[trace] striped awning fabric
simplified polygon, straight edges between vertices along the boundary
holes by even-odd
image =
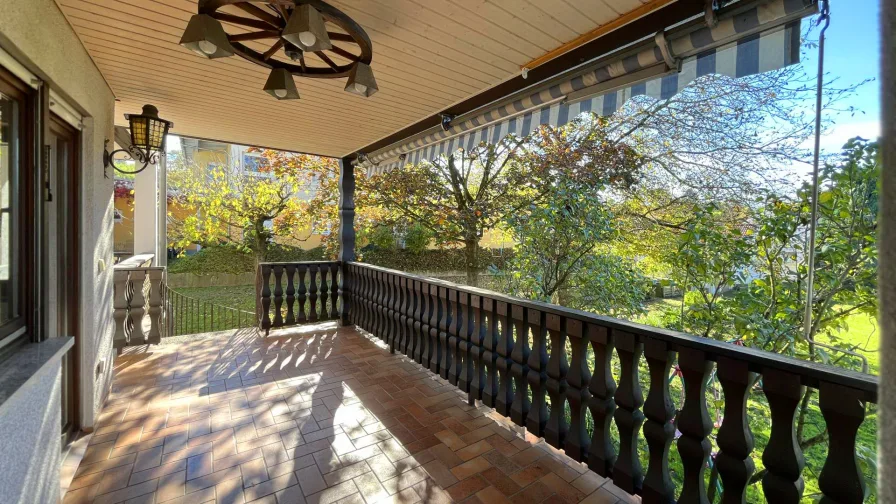
[[[782,68],[799,62],[800,19],[817,12],[817,4],[811,0],[770,0],[723,18],[713,27],[707,26],[681,34],[664,37],[659,33],[654,42],[644,44],[615,59],[587,70],[569,79],[511,102],[441,131],[370,154],[362,164],[369,174],[382,173],[410,163],[415,164],[452,152],[460,148],[468,150],[483,141],[495,143],[509,134],[526,137],[542,125],[562,126],[583,112],[589,111],[599,115],[610,115],[619,109],[633,96],[645,95],[658,99],[667,99],[701,76],[712,74],[741,77]],[[613,89],[606,92],[589,95],[589,88]],[[626,86],[614,87],[613,82],[625,82]],[[667,62],[677,64],[677,70],[671,69]],[[638,74],[650,74],[639,81]]]

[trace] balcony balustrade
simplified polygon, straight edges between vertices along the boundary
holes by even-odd
[[[818,479],[825,502],[860,503],[865,499],[865,482],[856,457],[856,436],[865,416],[865,404],[877,402],[877,377],[709,339],[633,323],[360,263],[313,262],[260,264],[258,271],[257,297],[259,327],[263,330],[340,317],[381,339],[394,352],[400,352],[465,392],[470,403],[478,400],[581,463],[630,494],[641,496],[644,502],[673,502],[690,503],[709,502],[705,475],[711,457],[711,435],[721,451],[713,457],[723,489],[722,503],[745,502],[747,487],[756,470],[751,457],[755,445],[746,415],[749,395],[764,393],[770,409],[771,434],[761,456],[766,472],[760,484],[769,502],[798,503],[802,496],[804,459],[796,435],[796,418],[807,388],[815,389],[829,439],[827,457]],[[707,406],[707,384],[714,373],[724,394],[724,422],[714,427]],[[673,368],[683,377],[684,404],[677,412],[671,399],[669,378]],[[682,461],[681,489],[675,490],[668,462],[673,442]],[[643,433],[648,448],[646,468],[642,466],[639,442]],[[613,422],[618,432],[618,448],[610,433]]]

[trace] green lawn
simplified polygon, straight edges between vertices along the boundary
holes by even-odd
[[[197,288],[181,288],[173,289],[178,292],[187,296],[207,301],[214,304],[240,309],[251,312],[255,312],[255,287],[252,285],[244,286],[203,287]]]

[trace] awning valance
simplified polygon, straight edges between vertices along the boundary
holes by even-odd
[[[793,0],[770,0],[746,4],[740,2],[719,15],[718,23],[713,27],[694,23],[656,35],[654,39],[607,57],[556,82],[551,83],[469,118],[454,121],[452,127],[427,134],[368,155],[362,164],[369,174],[385,172],[408,163],[416,164],[462,148],[467,150],[483,141],[495,143],[510,133],[525,137],[542,125],[562,126],[586,110],[601,115],[611,115],[633,96],[645,95],[659,99],[669,98],[699,77],[711,74],[740,77],[782,68],[799,61],[800,19],[818,11],[815,1]]]

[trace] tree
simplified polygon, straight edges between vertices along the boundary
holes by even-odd
[[[606,183],[630,183],[638,166],[637,155],[628,146],[608,144],[604,135],[601,121],[579,121],[562,128],[543,127],[530,138],[506,137],[496,144],[482,143],[467,152],[458,151],[436,159],[403,168],[401,175],[383,174],[364,179],[362,192],[369,195],[368,204],[384,209],[392,220],[403,219],[429,228],[436,244],[462,245],[465,251],[467,284],[478,285],[479,242],[485,231],[496,228],[510,216],[522,211],[550,195],[560,174],[585,187]]]
[[[693,208],[693,216],[678,237],[678,246],[670,255],[669,263],[672,267],[672,279],[681,287],[683,294],[681,316],[681,324],[689,330],[707,338],[727,328],[721,327],[731,315],[732,306],[723,295],[728,289],[745,282],[752,257],[751,252],[753,245],[748,237],[754,232],[748,227],[726,225],[730,218],[723,217],[727,213],[741,213],[736,211],[723,212],[714,202]]]
[[[667,100],[638,95],[629,100],[622,109],[607,118],[607,139],[628,145],[642,154],[645,164],[640,183],[617,197],[618,206],[614,206],[620,231],[627,239],[619,245],[619,253],[647,256],[647,269],[657,274],[669,269],[663,258],[691,217],[693,205],[714,202],[723,207],[755,201],[768,193],[785,194],[799,182],[795,167],[808,167],[812,157],[808,146],[814,133],[814,102],[817,76],[799,63],[776,70],[738,78],[716,75],[704,75]],[[840,115],[860,113],[855,108],[842,106],[843,101],[869,81],[842,83],[827,76],[823,86],[822,133],[831,128]],[[810,36],[815,26],[811,26],[803,35],[801,50],[804,54],[816,47]],[[734,213],[718,217],[738,217]],[[826,159],[837,157],[833,152]]]
[[[673,263],[685,270],[679,275],[691,281],[680,324],[685,330],[811,361],[817,361],[854,368],[860,365],[860,352],[868,351],[860,343],[841,341],[836,334],[845,327],[847,317],[856,311],[876,316],[877,243],[876,237],[879,196],[877,183],[880,169],[879,149],[875,142],[855,139],[847,143],[838,162],[825,164],[821,171],[815,269],[815,289],[811,300],[812,320],[808,334],[804,333],[803,316],[808,268],[806,231],[810,221],[810,184],[806,184],[791,198],[770,194],[749,211],[747,232],[742,233],[710,218],[714,209],[699,212],[680,237],[680,245]],[[826,427],[810,420],[818,415],[814,389],[808,388],[797,413],[796,434],[800,448],[805,451],[828,440]],[[744,274],[748,267],[752,278],[743,286],[724,296],[707,295],[716,287],[731,284],[731,277]],[[860,451],[860,460],[868,467],[874,466],[873,455]],[[751,482],[759,482],[765,473],[764,469],[754,475]]]
[[[263,150],[262,155],[266,162],[261,163],[260,174],[243,173],[237,168],[218,166],[207,169],[182,165],[169,171],[172,186],[177,194],[179,203],[192,210],[191,215],[178,224],[174,243],[180,247],[191,243],[210,244],[226,243],[252,252],[259,263],[264,261],[274,237],[279,236],[302,240],[309,238],[298,234],[300,230],[307,229],[309,236],[311,223],[308,205],[301,197],[308,193],[308,185],[321,173],[330,168],[333,163],[330,159],[269,150]]]
[[[551,194],[541,202],[509,217],[507,223],[515,243],[514,253],[500,274],[506,283],[505,289],[513,294],[575,308],[586,309],[607,314],[624,314],[629,316],[640,310],[646,295],[646,278],[628,262],[619,256],[599,251],[599,247],[616,238],[616,231],[613,225],[614,216],[601,195],[600,186],[583,187],[560,175]]]

